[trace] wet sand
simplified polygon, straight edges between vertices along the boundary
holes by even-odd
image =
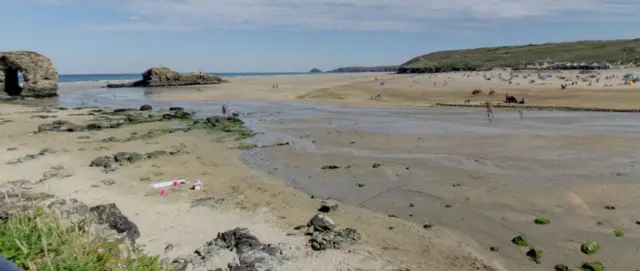
[[[640,202],[635,196],[640,190],[635,181],[639,175],[640,154],[632,147],[640,143],[638,119],[629,114],[528,111],[522,121],[515,111],[498,111],[490,126],[479,109],[436,108],[417,110],[390,109],[380,110],[349,110],[326,107],[306,113],[315,118],[268,120],[259,126],[270,132],[258,140],[267,145],[273,140],[292,141],[292,146],[254,150],[245,156],[247,161],[262,169],[282,178],[293,187],[320,197],[326,197],[419,223],[434,223],[472,238],[488,251],[493,246],[500,249],[493,254],[512,270],[550,270],[559,263],[575,266],[583,261],[599,260],[614,270],[635,270],[640,263],[636,258],[640,228],[636,223],[640,216]],[[523,250],[510,243],[511,238],[523,235],[530,244],[544,251],[541,264],[536,264],[525,257]],[[580,252],[580,243],[594,240],[602,245],[602,250],[594,256],[586,256]],[[550,225],[535,225],[534,218],[551,219]],[[343,168],[335,170],[321,170],[322,165],[337,165]],[[625,231],[625,238],[615,237],[613,230]],[[604,209],[609,204],[618,208],[614,211]],[[372,168],[374,163],[382,164],[379,168]]]

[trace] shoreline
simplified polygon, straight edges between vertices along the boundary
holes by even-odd
[[[551,106],[533,105],[527,104],[523,105],[515,104],[492,104],[493,108],[519,109],[520,108],[531,110],[553,111],[576,112],[574,111],[585,112],[600,112],[623,113],[640,113],[640,108],[634,109],[626,109],[604,108],[584,107],[562,106]],[[484,108],[487,106],[483,104],[475,104],[453,103],[437,103],[433,106],[450,107],[473,108]]]

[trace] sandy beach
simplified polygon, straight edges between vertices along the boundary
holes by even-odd
[[[295,76],[240,78],[229,78],[230,84],[192,87],[185,91],[161,93],[155,96],[158,100],[200,100],[241,101],[303,101],[336,103],[341,105],[382,106],[429,106],[439,103],[464,103],[467,99],[472,103],[491,101],[495,103],[503,102],[506,92],[520,100],[524,97],[528,105],[539,106],[591,107],[625,109],[637,108],[636,101],[640,98],[639,85],[623,85],[623,76],[628,73],[640,74],[640,69],[632,69],[621,69],[603,70],[588,74],[581,74],[577,71],[542,71],[540,75],[549,75],[542,81],[535,71],[515,71],[510,83],[499,79],[509,78],[510,71],[467,72],[405,75],[378,73],[350,74],[332,74],[308,76]],[[470,94],[477,88],[482,94],[475,96]],[[378,94],[382,97],[376,101],[369,98]],[[560,84],[567,83],[568,87],[562,91]],[[489,96],[491,90],[495,91],[495,96]],[[559,79],[559,75],[571,80]],[[278,89],[273,89],[273,85],[278,85]]]
[[[38,178],[52,166],[60,164],[74,175],[37,184],[33,189],[92,203],[114,202],[142,229],[141,241],[150,252],[170,258],[189,253],[220,232],[239,226],[246,226],[263,241],[305,247],[305,234],[293,228],[310,220],[324,199],[338,200],[342,211],[330,214],[339,226],[357,228],[364,237],[359,244],[347,249],[316,252],[300,249],[297,257],[279,270],[551,270],[557,263],[576,268],[583,262],[599,260],[614,270],[631,270],[640,264],[635,258],[639,233],[635,178],[640,157],[631,146],[640,145],[635,114],[527,110],[522,118],[512,109],[495,108],[496,119],[488,121],[482,108],[434,107],[438,103],[470,106],[489,101],[499,105],[506,93],[526,99],[528,107],[564,107],[638,109],[638,85],[622,85],[622,76],[637,70],[609,70],[587,75],[572,71],[542,73],[544,81],[534,72],[514,72],[510,82],[499,79],[511,76],[507,71],[405,75],[378,73],[229,78],[230,83],[220,85],[145,89],[105,89],[102,83],[61,84],[60,97],[51,105],[71,107],[135,107],[148,103],[159,109],[179,105],[201,117],[218,114],[220,106],[228,101],[257,136],[243,143],[221,135],[195,131],[121,143],[100,141],[108,137],[122,138],[133,133],[142,133],[170,123],[141,124],[96,132],[31,134],[38,124],[52,121],[32,117],[34,108],[21,105],[3,106],[4,120],[1,147],[19,149],[4,154],[7,161],[46,147],[68,149],[70,151],[18,165],[2,165],[3,181]],[[183,147],[188,153],[120,168],[107,174],[87,166],[93,158],[121,151],[147,151]],[[179,177],[202,180],[206,187],[201,191],[178,189],[161,198],[149,183]],[[544,253],[539,264],[526,255],[527,249],[517,247],[510,240],[519,235]],[[224,205],[214,208],[190,208],[191,201],[204,196],[225,199]],[[84,110],[71,110],[49,113],[77,123],[88,120],[88,116],[74,116]],[[595,240],[603,247],[597,255],[587,256],[580,252],[580,244]],[[549,226],[533,223],[536,218],[550,219]],[[173,251],[164,255],[166,243],[176,244]],[[106,187],[99,182],[108,178],[117,182]],[[251,143],[255,146],[241,151],[238,146]],[[221,260],[210,267],[224,266],[227,262]],[[470,94],[475,88],[483,92],[478,95]],[[614,231],[624,232],[624,237],[615,236]],[[26,172],[19,167],[40,169]],[[607,205],[616,206],[616,210],[605,209]],[[287,145],[270,147],[286,141]],[[336,169],[322,168],[334,164]]]

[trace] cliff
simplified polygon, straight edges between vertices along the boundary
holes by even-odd
[[[494,47],[458,50],[440,51],[418,56],[400,65],[397,73],[413,73],[488,70],[494,68],[512,68],[519,69],[534,66],[538,67],[559,65],[576,66],[587,64],[597,68],[605,68],[609,65],[640,65],[640,38],[631,40],[602,40],[567,42]]]

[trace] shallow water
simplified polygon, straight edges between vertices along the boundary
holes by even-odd
[[[484,116],[484,110],[475,108],[356,108],[310,103],[238,102],[232,104],[232,109],[242,113],[243,120],[256,131],[264,133],[250,140],[266,146],[277,140],[292,142],[288,147],[257,149],[245,152],[244,157],[248,165],[280,177],[291,186],[320,198],[330,198],[420,223],[431,223],[455,230],[471,237],[483,247],[501,246],[499,254],[513,270],[550,270],[554,264],[563,262],[572,265],[584,259],[575,245],[565,239],[597,240],[604,247],[596,258],[605,262],[613,270],[635,270],[640,264],[636,257],[640,232],[633,221],[640,218],[640,201],[631,196],[636,191],[640,154],[636,149],[640,144],[640,119],[637,114],[625,113],[539,111],[526,111],[522,120],[515,110],[496,110],[496,117],[490,123]],[[180,106],[202,117],[219,114],[222,103],[205,101],[185,102],[168,102],[154,101],[150,91],[142,89],[96,89],[63,95],[59,99],[60,106],[77,107],[136,108],[143,104],[164,108]],[[508,242],[512,237],[523,233],[532,242],[546,251],[544,265],[535,265]],[[590,216],[576,214],[566,195],[570,192],[579,195],[593,212]],[[622,228],[629,234],[623,239],[612,237],[611,229],[594,226],[596,221],[606,221],[613,228]],[[551,218],[553,226],[542,228],[530,222],[537,216]],[[349,169],[323,171],[319,169],[322,164],[351,165]],[[602,205],[615,203],[621,210],[616,213],[603,211]],[[373,161],[384,165],[378,169],[371,169]]]

